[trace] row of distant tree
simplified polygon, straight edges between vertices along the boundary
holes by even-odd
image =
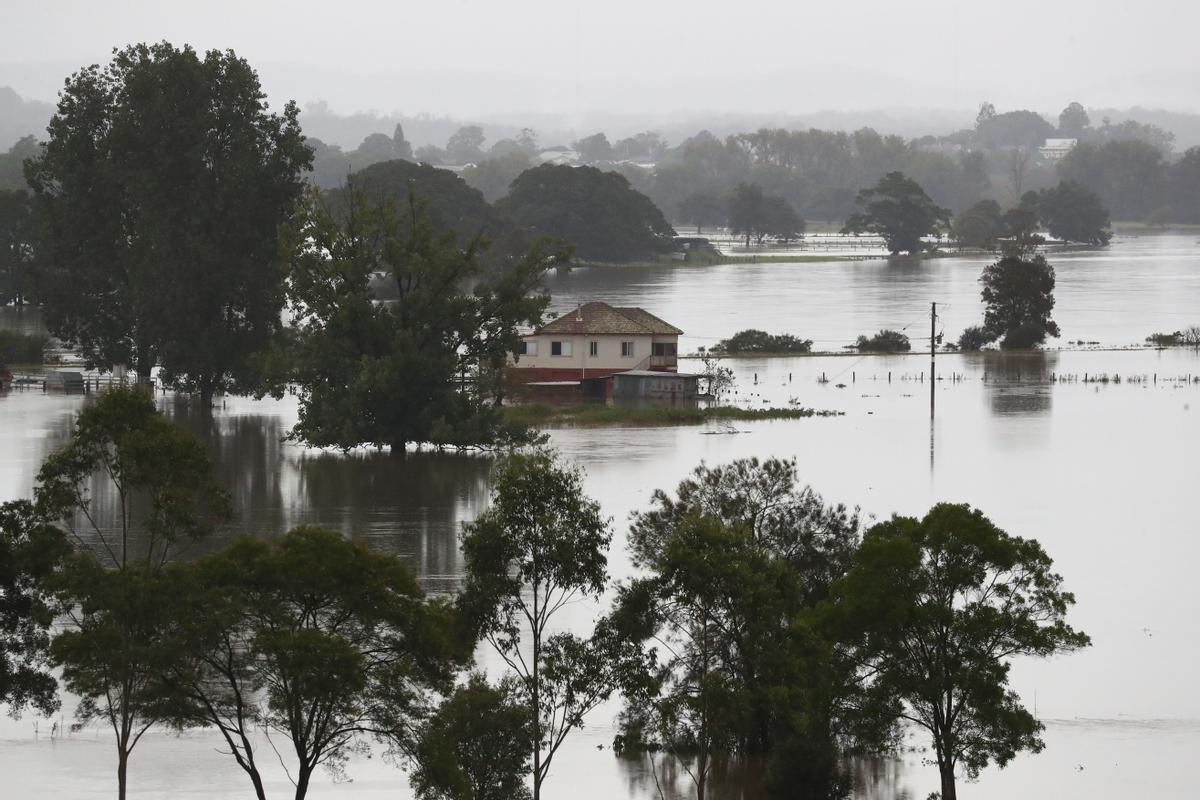
[[[938,504],[921,518],[896,516],[867,528],[857,511],[829,503],[800,481],[792,461],[747,459],[696,469],[671,492],[659,491],[633,516],[626,542],[636,576],[616,582],[608,572],[613,526],[587,492],[581,471],[536,448],[507,454],[494,469],[489,507],[462,529],[463,585],[450,596],[427,596],[404,560],[330,531],[300,527],[270,540],[246,534],[196,557],[188,545],[209,542],[234,511],[201,443],[156,411],[151,396],[137,389],[112,389],[78,414],[71,441],[42,465],[32,499],[0,504],[0,648],[0,703],[52,715],[60,706],[59,685],[77,696],[76,721],[112,728],[119,800],[131,790],[130,765],[147,730],[209,727],[259,800],[265,800],[268,774],[278,761],[304,800],[318,768],[346,778],[354,756],[378,747],[404,766],[420,800],[539,800],[565,742],[610,697],[624,700],[612,749],[682,774],[702,800],[723,765],[765,761],[764,797],[834,800],[850,795],[847,754],[896,754],[910,725],[934,754],[943,798],[954,800],[957,781],[1042,747],[1042,726],[1008,684],[1011,659],[1068,653],[1091,642],[1065,620],[1074,600],[1039,543],[1009,534],[968,505]],[[583,601],[607,605],[593,625],[564,623],[570,605]],[[494,649],[500,666],[489,675],[471,671],[477,645]]]

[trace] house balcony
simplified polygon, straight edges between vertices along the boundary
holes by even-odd
[[[677,355],[651,355],[648,366],[650,370],[673,372],[677,371]]]

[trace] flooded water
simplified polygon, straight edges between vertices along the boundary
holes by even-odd
[[[830,500],[859,505],[870,515],[919,514],[940,500],[970,502],[1010,532],[1041,541],[1079,600],[1071,622],[1091,634],[1095,646],[1074,656],[1015,664],[1012,685],[1047,725],[1045,753],[1019,756],[1006,770],[989,770],[962,795],[990,799],[1053,796],[1098,798],[1194,796],[1194,781],[1185,765],[1200,746],[1200,700],[1192,673],[1200,655],[1198,640],[1200,523],[1194,498],[1200,435],[1200,355],[1191,350],[1081,350],[1014,356],[998,354],[939,356],[935,421],[929,419],[928,355],[735,360],[739,403],[798,403],[844,411],[844,416],[696,428],[555,430],[552,443],[586,467],[588,490],[615,520],[611,570],[617,579],[629,573],[624,548],[628,514],[644,506],[654,488],[672,488],[694,465],[753,455],[795,457],[802,478]],[[457,531],[486,504],[487,458],[423,454],[399,463],[372,453],[322,454],[280,440],[295,419],[295,403],[230,399],[208,419],[164,401],[164,408],[210,444],[239,509],[238,528],[272,537],[298,523],[319,523],[405,556],[431,589],[451,589],[461,574]],[[976,279],[983,259],[944,259],[912,265],[869,262],[576,272],[551,280],[558,308],[591,298],[644,306],[686,330],[685,351],[747,327],[800,334],[835,348],[864,332],[911,323],[913,336],[928,336],[928,301],[938,300],[949,339],[981,317]],[[1110,249],[1059,255],[1058,320],[1066,338],[1117,347],[1138,342],[1150,332],[1200,324],[1200,248],[1189,238],[1165,236],[1119,241]],[[110,735],[95,728],[50,741],[48,720],[0,721],[0,769],[6,777],[4,796],[111,796],[113,762]],[[645,761],[616,759],[609,748],[615,704],[598,711],[557,757],[546,796],[598,800],[689,796],[687,781]],[[209,732],[150,733],[132,757],[131,797],[246,797],[246,780]],[[15,392],[0,398],[0,500],[27,495],[42,458],[64,441],[82,398]],[[936,788],[936,772],[914,751],[899,759],[859,766],[856,797],[922,799]],[[310,796],[330,798],[408,798],[405,775],[378,757],[351,762],[349,784],[322,779]],[[586,627],[595,609],[574,606],[569,624]],[[287,777],[278,769],[270,775],[273,794],[287,793]],[[754,798],[732,790],[717,796]]]

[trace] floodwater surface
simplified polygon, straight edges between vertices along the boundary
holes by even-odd
[[[795,458],[800,476],[829,501],[858,505],[867,515],[920,514],[937,501],[971,502],[1011,533],[1040,540],[1078,600],[1069,620],[1093,637],[1093,647],[1070,656],[1014,664],[1012,686],[1046,724],[1044,753],[1020,756],[1005,770],[989,769],[962,795],[993,800],[1016,797],[1188,797],[1195,791],[1187,763],[1200,746],[1200,699],[1192,674],[1200,656],[1198,640],[1200,524],[1195,497],[1200,430],[1200,355],[1190,350],[1067,350],[1035,354],[939,355],[935,420],[930,421],[929,355],[734,359],[739,404],[796,403],[846,412],[844,416],[658,429],[558,429],[552,443],[587,469],[587,488],[613,519],[612,577],[630,575],[625,543],[629,513],[645,507],[654,488],[672,488],[699,462],[719,463],[746,456]],[[462,576],[458,531],[486,505],[489,459],[476,455],[417,454],[401,462],[373,452],[321,453],[281,440],[296,418],[295,402],[228,398],[208,417],[165,399],[162,407],[209,444],[239,511],[234,529],[274,537],[296,524],[321,524],[404,556],[432,591],[453,590]],[[915,263],[870,262],[743,265],[700,269],[578,271],[549,281],[559,309],[592,298],[644,307],[686,330],[685,351],[747,327],[799,334],[833,350],[862,333],[894,326],[928,338],[928,302],[937,299],[948,339],[980,318],[977,276],[984,259],[947,259]],[[1058,254],[1058,318],[1065,340],[1097,341],[1109,348],[1135,344],[1151,332],[1200,324],[1200,250],[1189,237],[1123,239],[1107,250]],[[7,797],[107,797],[114,790],[112,735],[98,727],[50,739],[51,720],[0,721],[0,763]],[[614,757],[609,747],[618,703],[601,708],[559,754],[546,787],[547,796],[594,800],[691,796],[687,779],[665,765]],[[132,757],[131,798],[245,798],[248,782],[209,731],[149,733]],[[0,397],[0,500],[28,495],[43,457],[67,440],[72,416],[87,399],[19,391]],[[919,749],[895,759],[856,765],[857,797],[922,799],[937,788],[936,772]],[[404,774],[379,753],[350,761],[347,783],[323,777],[309,795],[316,798],[410,797]],[[596,607],[573,605],[565,624],[586,631]],[[288,778],[277,766],[270,774],[269,795],[288,793]],[[730,790],[716,796],[754,798],[753,793]],[[753,784],[753,775],[738,775],[731,783]],[[70,725],[70,700],[60,723]]]

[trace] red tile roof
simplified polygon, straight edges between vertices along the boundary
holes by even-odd
[[[542,326],[536,333],[577,335],[582,334],[681,335],[682,331],[641,308],[633,307],[618,308],[599,301],[592,301]]]

